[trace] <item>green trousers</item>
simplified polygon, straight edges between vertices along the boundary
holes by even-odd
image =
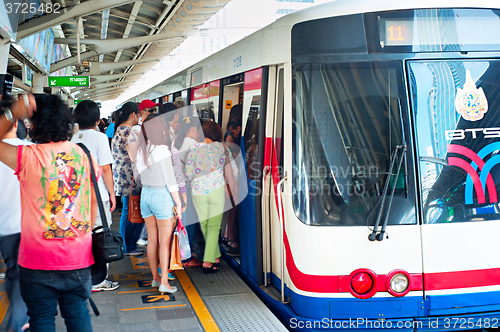
[[[222,187],[213,191],[206,195],[192,195],[193,203],[198,215],[202,232],[205,239],[205,248],[203,261],[215,263],[215,259],[221,256],[221,254],[218,242],[224,209],[225,199],[225,186]]]

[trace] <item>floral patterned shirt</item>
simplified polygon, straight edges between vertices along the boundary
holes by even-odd
[[[129,196],[133,179],[133,165],[127,151],[126,146],[133,142],[138,142],[138,137],[132,129],[126,126],[118,127],[112,140],[112,144],[111,148],[114,160],[113,165],[113,175],[115,194],[118,196]]]
[[[192,191],[193,195],[206,195],[215,190],[225,185],[224,172],[224,167],[226,160],[226,154],[223,144],[219,142],[215,142],[210,144],[202,143],[194,144],[189,151],[186,159],[185,174],[187,178],[191,180]],[[231,163],[233,174],[236,179],[238,176],[238,169],[231,153],[228,153],[229,161]]]

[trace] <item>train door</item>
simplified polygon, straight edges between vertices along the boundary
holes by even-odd
[[[500,61],[487,59],[466,61],[452,59],[435,61],[409,61],[407,67],[411,81],[411,93],[416,135],[421,197],[421,220],[423,256],[424,290],[428,301],[429,315],[457,314],[487,311],[488,306],[500,306],[500,264],[496,256],[500,249],[498,238],[500,230],[500,210],[497,190],[500,179],[499,155],[500,147],[500,118],[498,114],[500,103]]]
[[[269,82],[268,107],[266,125],[265,165],[269,167],[265,168],[264,177],[264,195],[267,199],[263,211],[264,215],[262,220],[266,221],[263,226],[265,238],[263,245],[266,249],[264,262],[266,271],[266,280],[267,278],[267,270],[269,268],[270,284],[280,291],[281,291],[283,248],[281,219],[279,194],[278,193],[278,185],[284,176],[283,165],[283,135],[284,93],[284,65],[270,68],[269,73]],[[273,88],[270,84],[274,84]]]
[[[232,84],[224,86],[223,97],[224,104],[222,110],[222,120],[221,127],[224,134],[227,130],[227,126],[231,109],[236,105],[242,104],[243,96],[243,82],[240,83]],[[241,113],[240,116],[241,118]]]

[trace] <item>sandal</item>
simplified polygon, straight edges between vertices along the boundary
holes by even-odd
[[[229,239],[226,237],[222,237],[221,242],[221,243],[226,244],[228,244]]]
[[[237,249],[239,247],[237,242],[234,240],[230,240],[229,242],[228,240],[226,244],[230,247],[234,249]]]
[[[215,273],[219,271],[219,266],[215,265],[218,263],[213,263],[212,266],[208,267],[202,267],[202,272],[206,274]]]

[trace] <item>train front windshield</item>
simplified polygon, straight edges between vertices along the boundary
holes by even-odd
[[[294,66],[293,87],[295,94],[293,137],[293,185],[294,189],[293,202],[296,214],[303,222],[313,225],[373,225],[381,207],[380,200],[384,193],[391,196],[393,201],[389,224],[412,224],[416,222],[414,211],[414,188],[408,180],[407,154],[399,150],[407,142],[406,95],[402,77],[402,64],[397,61],[344,63],[307,63]]]

